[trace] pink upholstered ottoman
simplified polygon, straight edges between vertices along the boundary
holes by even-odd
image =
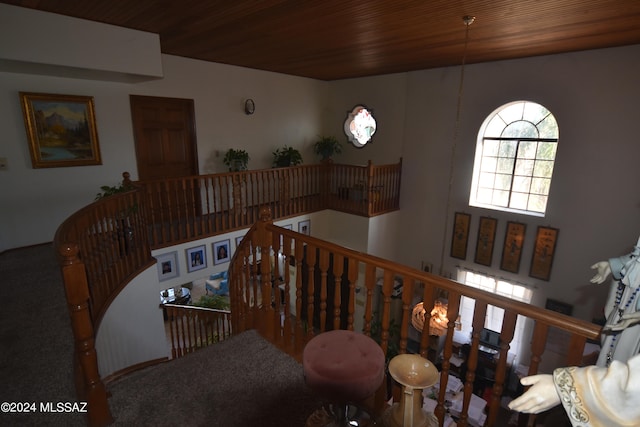
[[[383,351],[374,340],[363,334],[345,330],[335,330],[319,334],[308,342],[303,353],[303,369],[306,383],[309,387],[329,400],[336,402],[359,402],[374,394],[383,381],[385,369],[385,359]]]

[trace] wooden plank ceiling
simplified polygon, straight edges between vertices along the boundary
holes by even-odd
[[[464,15],[474,15],[477,21],[470,26],[467,63],[474,63],[626,45],[640,43],[640,0],[273,0],[81,0],[0,0],[4,3],[86,19],[159,34],[162,53],[324,80],[332,80],[401,72],[460,64],[463,56],[465,35]]]

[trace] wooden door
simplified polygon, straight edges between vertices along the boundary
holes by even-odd
[[[165,98],[131,95],[130,98],[139,180],[147,180],[188,176],[198,174],[197,148],[196,144],[194,104],[191,99]]]
[[[197,143],[196,145],[194,103],[192,99],[167,98],[130,95],[130,100],[138,173],[138,180],[143,181],[191,176],[198,175]],[[189,185],[189,191],[176,196],[177,189],[168,189],[153,195],[155,200],[151,201],[154,210],[155,218],[165,220],[183,220],[200,214],[200,203],[198,185],[197,180]]]

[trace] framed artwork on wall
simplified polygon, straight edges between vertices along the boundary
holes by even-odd
[[[203,269],[207,267],[206,254],[206,245],[202,245],[192,248],[186,250],[187,268],[187,272],[192,272]]]
[[[465,260],[467,251],[471,215],[466,213],[456,212],[454,216],[453,230],[450,256],[454,258]]]
[[[220,241],[213,243],[214,266],[216,265],[230,261],[230,239],[225,239],[227,240]]]
[[[155,257],[157,260],[158,272],[159,280],[162,281],[168,280],[172,278],[178,277],[179,273],[177,261],[177,252],[173,251],[168,253],[162,254]]]
[[[64,95],[20,92],[20,96],[33,168],[44,168],[95,165],[102,164],[99,147],[94,108],[93,97],[87,96]]]
[[[507,223],[503,248],[502,253],[500,269],[514,273],[519,273],[522,251],[524,243],[526,228],[526,224],[509,221]]]
[[[573,310],[573,306],[567,303],[552,299],[547,299],[546,301],[545,308],[554,311],[571,316]]]
[[[302,234],[309,235],[310,235],[310,220],[306,220],[302,221],[299,221],[298,224],[298,232]]]
[[[488,217],[481,217],[479,224],[474,262],[483,265],[490,266],[492,261],[495,237],[497,225],[497,219]]]
[[[548,281],[550,277],[559,230],[551,227],[539,226],[537,231],[534,250],[529,275],[531,277]]]

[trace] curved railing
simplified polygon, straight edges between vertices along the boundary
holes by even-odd
[[[250,226],[257,221],[259,208],[267,206],[280,217],[292,216],[324,209],[341,209],[347,204],[353,213],[368,216],[399,206],[401,164],[375,167],[370,163],[366,166],[336,165],[329,162],[323,164],[199,176],[144,182],[130,182],[128,173],[124,173],[123,188],[130,190],[98,200],[73,214],[58,227],[53,243],[59,255],[76,348],[74,359],[76,386],[79,397],[88,402],[88,420],[90,425],[105,425],[111,421],[104,384],[99,375],[95,345],[95,333],[106,310],[117,295],[132,279],[155,263],[150,250],[211,236]],[[329,184],[339,178],[345,186],[363,185],[366,194],[381,190],[373,188],[374,183],[385,181],[390,202],[373,204],[373,196],[360,197],[353,204],[349,198],[337,201],[337,189]]]
[[[379,326],[376,338],[387,356],[392,345],[401,353],[408,351],[412,296],[418,293],[425,306],[430,308],[439,295],[448,295],[448,319],[457,319],[461,295],[476,300],[470,353],[464,389],[464,405],[458,425],[466,425],[473,383],[478,365],[479,336],[489,304],[504,309],[499,356],[486,426],[495,425],[507,370],[506,357],[518,314],[534,321],[528,373],[536,373],[543,357],[549,328],[557,328],[567,333],[571,344],[565,361],[567,365],[579,364],[586,340],[597,338],[599,326],[465,286],[456,282],[273,225],[272,208],[279,215],[290,216],[302,214],[307,209],[335,209],[371,215],[398,208],[399,190],[399,165],[388,170],[366,166],[365,199],[359,187],[360,169],[350,169],[337,165],[322,165],[334,173],[319,175],[319,188],[297,185],[320,169],[315,166],[283,172],[251,171],[271,184],[261,183],[259,209],[249,215],[249,191],[255,179],[238,173],[223,174],[226,178],[206,176],[136,184],[134,189],[96,202],[77,212],[61,225],[55,237],[55,246],[60,254],[64,282],[76,345],[75,358],[78,397],[88,402],[89,425],[105,425],[111,421],[105,388],[98,372],[94,332],[109,303],[129,281],[154,263],[150,249],[200,238],[247,226],[249,219],[254,221],[232,258],[229,270],[231,301],[231,329],[227,313],[199,315],[206,323],[219,325],[219,336],[254,328],[280,348],[298,359],[305,344],[314,334],[331,329],[360,329],[371,336],[375,322]],[[446,387],[452,353],[454,322],[449,322],[443,353],[441,388],[437,400],[436,412],[442,425]],[[403,283],[401,318],[397,339],[391,331],[391,305],[394,283],[399,280]],[[179,356],[207,344],[209,339],[195,333],[194,339],[174,348]],[[384,176],[389,176],[383,187],[397,188],[395,193],[376,198],[373,183]],[[419,352],[426,357],[430,338],[426,328],[419,337]],[[206,196],[207,182],[228,182],[215,191]],[[387,395],[382,387],[376,398],[379,409],[383,408]],[[304,204],[305,200],[318,199],[317,204]],[[381,203],[381,199],[393,200],[390,204]]]

